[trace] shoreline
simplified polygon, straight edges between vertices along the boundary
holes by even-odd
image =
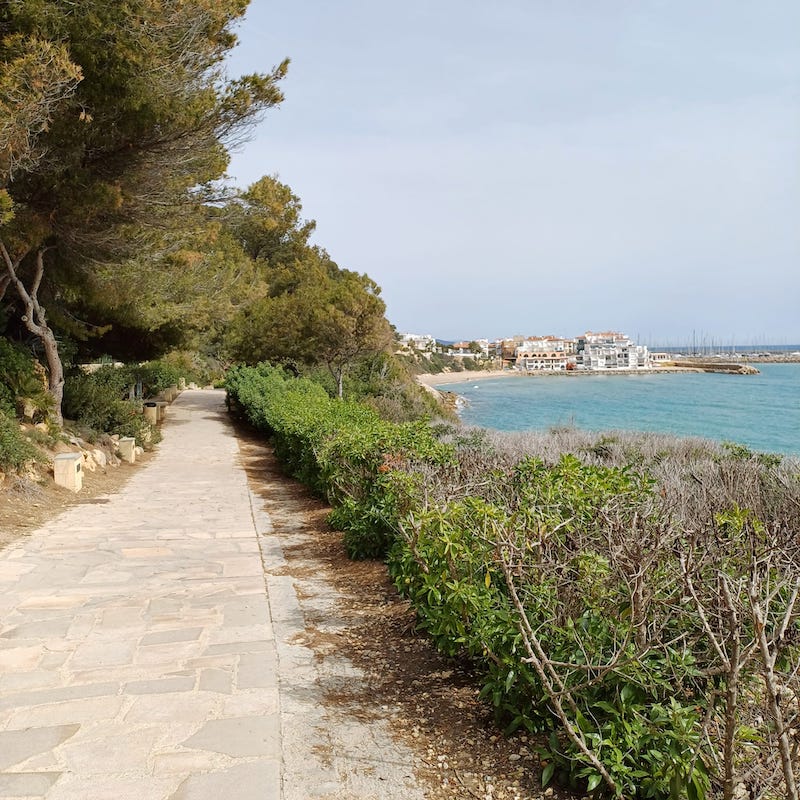
[[[514,378],[543,378],[564,377],[619,376],[665,374],[706,373],[713,370],[696,367],[664,367],[632,370],[616,369],[612,370],[540,371],[523,372],[512,370],[488,370],[439,373],[425,373],[415,376],[417,383],[428,389],[433,389],[437,386],[442,386],[482,380]],[[719,370],[720,373],[728,370]]]
[[[524,377],[523,373],[515,372],[508,370],[466,370],[461,372],[437,373],[425,373],[415,376],[418,383],[427,388],[433,388],[433,386],[454,384],[468,382],[474,380],[483,380],[499,378],[516,377]]]

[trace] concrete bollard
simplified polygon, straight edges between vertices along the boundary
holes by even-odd
[[[171,394],[170,402],[174,401],[177,397],[179,393],[179,388],[178,384],[173,384],[169,387]]]
[[[80,491],[82,487],[82,462],[83,458],[81,453],[63,453],[55,456],[54,461],[54,476],[56,484],[76,492]]]
[[[119,441],[118,445],[121,457],[126,461],[131,464],[135,463],[136,455],[136,446],[134,437],[122,437]]]
[[[145,419],[152,425],[157,425],[159,419],[158,404],[154,401],[148,401],[143,404],[143,411]]]
[[[165,401],[158,401],[156,402],[158,414],[158,419],[159,423],[165,420],[168,403]]]

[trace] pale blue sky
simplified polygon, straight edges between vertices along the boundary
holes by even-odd
[[[369,273],[382,287],[390,320],[401,330],[452,338],[547,333],[574,335],[587,329],[619,329],[646,340],[685,342],[693,332],[716,338],[800,343],[800,4],[795,0],[498,0],[494,3],[457,0],[387,2],[301,0],[292,4],[252,0],[230,67],[231,74],[269,69],[287,55],[292,59],[282,107],[267,114],[251,142],[234,155],[229,173],[243,187],[266,174],[276,174],[301,197],[305,215],[318,221],[315,238],[342,267]]]

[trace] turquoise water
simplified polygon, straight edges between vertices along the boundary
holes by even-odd
[[[565,424],[592,431],[613,430],[653,431],[742,443],[758,451],[800,455],[800,364],[759,364],[760,375],[687,374],[595,375],[504,378],[439,387],[456,392],[468,401],[460,414],[466,424],[508,431],[537,430]]]

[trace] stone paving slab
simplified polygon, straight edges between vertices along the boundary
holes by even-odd
[[[386,720],[363,721],[326,707],[326,690],[351,686],[361,675],[348,663],[327,658],[324,664],[300,641],[309,624],[308,613],[325,609],[336,628],[335,595],[329,587],[314,586],[322,601],[300,598],[294,580],[280,573],[286,565],[279,534],[303,529],[303,517],[286,506],[276,481],[278,528],[262,502],[251,495],[236,439],[225,419],[222,391],[185,391],[169,409],[163,440],[154,459],[104,504],[80,504],[0,553],[0,800],[23,798],[42,800],[333,800],[420,800],[424,795],[415,782],[412,753],[394,741]]]
[[[238,467],[238,446],[223,418],[223,393],[215,391],[188,391],[171,406],[157,456],[105,504],[78,505],[0,554],[0,798],[21,797],[54,800],[193,800],[197,798],[280,798],[281,750],[277,657],[262,564],[245,473]]]

